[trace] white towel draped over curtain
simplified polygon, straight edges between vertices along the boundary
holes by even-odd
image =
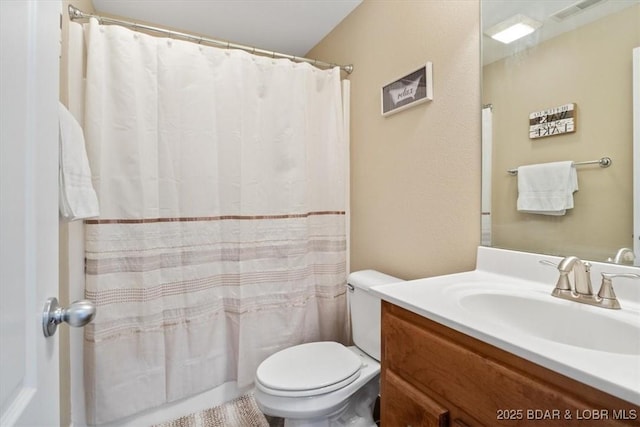
[[[85,331],[85,375],[88,422],[98,425],[235,380],[242,386],[252,383],[257,365],[267,356],[283,348],[310,340],[347,340],[345,202],[347,150],[344,132],[339,69],[321,71],[311,66],[141,34],[116,26],[102,26],[92,19],[87,28],[88,53],[85,126],[88,153],[101,208],[100,218],[86,221],[86,296],[97,304],[97,317]]]

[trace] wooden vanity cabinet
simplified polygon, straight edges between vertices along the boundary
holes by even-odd
[[[387,302],[383,301],[382,316],[381,427],[421,427],[522,426],[557,427],[580,426],[640,426],[640,407],[569,378]]]

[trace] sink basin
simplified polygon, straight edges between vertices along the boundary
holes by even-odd
[[[620,278],[614,285],[622,309],[614,310],[593,306],[550,296],[558,277],[557,271],[540,266],[540,261],[549,261],[549,256],[483,247],[479,247],[476,270],[371,287],[372,293],[391,303],[478,340],[640,406],[640,287],[637,282],[627,278]],[[640,269],[592,261],[591,274],[594,279],[606,272],[615,274],[640,273]],[[559,264],[561,259],[557,258],[552,261]]]
[[[546,340],[565,345],[603,352],[633,355],[640,355],[640,316],[636,319],[618,319],[615,311],[603,313],[606,309],[587,306],[569,301],[555,300],[552,296],[527,295],[493,292],[478,292],[460,296],[458,301],[460,306],[475,316],[480,316],[486,321]]]

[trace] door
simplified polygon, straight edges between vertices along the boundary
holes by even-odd
[[[482,132],[481,136],[482,156],[482,165],[481,192],[482,196],[481,205],[481,245],[486,246],[491,246],[492,240],[492,208],[491,204],[492,198],[492,147],[493,143],[492,122],[492,105],[483,106],[482,113]]]
[[[45,338],[42,329],[42,310],[47,297],[58,296],[58,100],[61,2],[53,0],[30,1],[0,0],[0,426],[59,426],[59,377],[57,336]]]
[[[635,266],[640,266],[640,47],[635,47],[632,52],[633,63],[632,67],[633,77],[633,82],[632,84],[633,92],[633,157],[634,161],[633,166],[633,188],[634,210],[633,218],[634,224],[633,236],[634,240]]]

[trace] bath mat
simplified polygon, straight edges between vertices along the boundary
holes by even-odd
[[[249,393],[224,404],[185,416],[163,423],[151,427],[269,427],[274,420],[268,420],[260,411],[253,397],[253,393]]]

